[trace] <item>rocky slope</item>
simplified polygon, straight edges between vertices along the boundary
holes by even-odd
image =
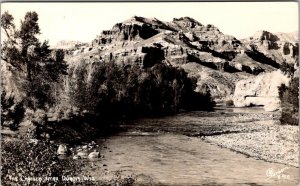
[[[298,38],[291,34],[277,33],[277,34],[264,31],[257,32],[253,36],[243,40],[239,40],[232,36],[224,34],[214,25],[204,25],[189,17],[175,18],[170,22],[163,22],[155,18],[146,18],[135,16],[123,22],[115,24],[110,30],[105,30],[93,40],[90,44],[78,46],[68,50],[67,62],[71,65],[80,65],[82,60],[92,65],[94,62],[104,62],[113,61],[120,65],[138,65],[144,68],[149,67],[156,63],[163,63],[184,68],[190,75],[198,79],[198,89],[204,85],[208,87],[215,98],[227,98],[232,97],[235,87],[237,81],[253,77],[263,72],[271,72],[278,69],[283,62],[294,63],[298,56]]]
[[[271,63],[273,60],[273,66],[276,67],[276,63],[280,64],[284,62],[290,63],[294,63],[295,61],[295,57],[300,55],[299,54],[298,35],[294,33],[278,33],[274,34],[267,31],[257,31],[254,35],[248,38],[243,41],[244,42],[246,47],[251,49],[257,53],[259,53],[263,54],[268,58],[269,58]]]

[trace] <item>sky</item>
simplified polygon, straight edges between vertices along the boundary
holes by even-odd
[[[28,11],[36,11],[39,16],[39,24],[42,34],[38,37],[42,40],[49,40],[50,45],[54,45],[61,40],[72,40],[86,42],[90,42],[104,30],[111,29],[115,23],[124,21],[133,16],[154,17],[162,21],[171,21],[175,18],[188,16],[193,18],[203,24],[212,24],[219,28],[219,30],[225,34],[232,35],[239,39],[243,39],[252,35],[259,30],[266,30],[272,32],[291,32],[298,31],[298,2],[205,2],[157,3],[100,3],[85,3],[81,2],[79,3],[2,3],[1,10],[1,14],[6,11],[13,15],[16,26],[20,26],[20,21]]]

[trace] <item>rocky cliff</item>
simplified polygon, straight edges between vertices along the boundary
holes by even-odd
[[[163,63],[184,68],[190,75],[198,79],[198,88],[204,85],[208,87],[215,98],[231,97],[235,89],[235,83],[244,79],[254,78],[255,76],[264,72],[271,72],[278,69],[283,62],[294,63],[298,56],[298,38],[288,34],[280,33],[272,33],[265,31],[260,31],[254,34],[253,36],[243,40],[239,40],[232,36],[224,34],[214,25],[204,25],[197,21],[189,17],[175,18],[170,22],[163,22],[155,18],[146,18],[135,16],[123,22],[115,24],[112,29],[102,31],[90,44],[75,47],[68,52],[67,60],[71,66],[80,64],[81,58],[92,63],[113,61],[120,65],[138,65],[142,68],[146,68],[151,66],[156,63]]]
[[[294,33],[278,33],[274,34],[267,31],[257,31],[254,35],[244,40],[243,41],[243,42],[247,48],[253,51],[258,54],[264,55],[265,57],[269,59],[271,65],[275,67],[279,65],[284,62],[290,63],[294,63],[297,55],[298,57],[299,55],[299,51],[298,36]]]

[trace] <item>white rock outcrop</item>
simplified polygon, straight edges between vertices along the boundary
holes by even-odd
[[[288,85],[290,81],[290,77],[284,74],[279,70],[268,73],[265,73],[254,77],[239,81],[236,84],[235,90],[233,98],[234,104],[237,107],[244,107],[253,105],[260,106],[264,106],[265,111],[274,111],[280,109],[280,103],[278,87],[282,84]]]

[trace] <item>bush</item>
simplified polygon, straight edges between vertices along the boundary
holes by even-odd
[[[1,93],[1,126],[6,126],[13,130],[16,130],[18,127],[21,121],[24,117],[25,110],[23,104],[23,102],[15,102],[14,98],[11,97],[7,98],[6,97],[6,93],[7,92],[3,91]]]
[[[226,106],[233,106],[234,104],[233,100],[229,99],[231,100],[226,100],[225,103]]]
[[[279,88],[279,93],[281,101],[282,109],[282,115],[280,121],[285,124],[298,125],[299,123],[299,116],[298,118],[299,110],[299,78],[297,77],[292,79],[290,84],[289,87],[284,86],[286,85],[281,85]]]
[[[297,125],[299,125],[298,110],[297,112],[292,109],[290,109],[286,104],[285,106],[282,110],[282,114],[280,120],[282,124]]]
[[[290,64],[285,62],[283,62],[280,67],[280,69],[285,75],[289,75],[289,76],[293,74],[295,69],[294,68],[294,64]]]

